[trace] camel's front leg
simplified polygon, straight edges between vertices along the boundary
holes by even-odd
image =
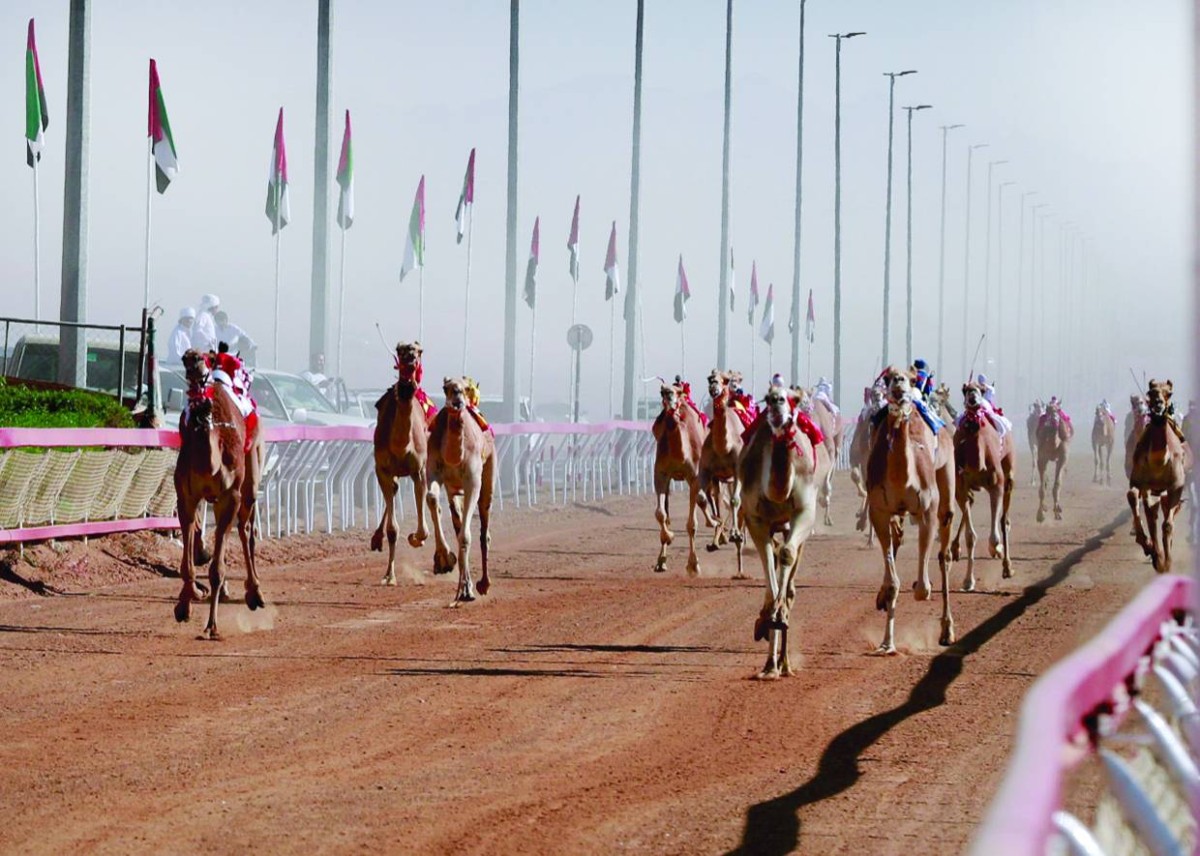
[[[698,480],[704,491],[712,517],[717,521],[713,531],[710,542],[706,547],[707,552],[715,552],[728,540],[725,523],[721,516],[721,483],[702,473]]]
[[[472,541],[472,524],[479,498],[480,490],[479,478],[468,480],[464,485],[462,517],[458,537],[459,582],[456,597],[456,602],[470,602],[476,599],[475,587],[471,574],[469,564]]]
[[[833,522],[830,509],[832,500],[833,482],[833,463],[831,462],[829,470],[823,482],[821,490],[821,502],[824,512],[823,522],[825,526],[833,527]]]
[[[780,582],[777,578],[775,551],[769,525],[756,520],[747,520],[746,527],[757,551],[763,568],[765,582],[764,601],[754,627],[754,641],[766,640],[768,644],[768,656],[763,668],[755,677],[760,680],[768,680],[780,677],[780,666],[777,645],[777,636],[772,627],[772,615],[780,587]]]
[[[1136,542],[1148,556],[1153,556],[1147,535],[1143,526],[1141,510],[1142,506],[1142,495],[1139,489],[1130,487],[1126,495],[1132,516],[1132,529]]]
[[[491,456],[484,462],[482,474],[482,482],[477,505],[480,519],[481,557],[481,576],[477,588],[480,594],[486,595],[490,589],[490,580],[488,568],[488,559],[490,543],[490,513],[494,490],[495,456]]]
[[[929,550],[932,542],[935,525],[935,510],[931,507],[922,511],[917,521],[918,525],[918,576],[913,586],[915,601],[927,601],[933,592],[928,570]],[[972,531],[968,529],[968,546],[971,547],[973,535]]]
[[[181,623],[189,620],[191,602],[202,598],[203,594],[195,582],[195,560],[196,542],[201,538],[196,521],[199,504],[189,502],[181,497],[178,502],[178,514],[181,528],[182,550],[180,573],[182,584],[178,600],[174,610],[175,619]]]
[[[1162,551],[1163,559],[1162,566],[1158,569],[1162,573],[1169,573],[1172,565],[1172,548],[1174,524],[1174,520],[1182,501],[1182,488],[1169,491],[1161,500],[1163,521],[1162,526]]]
[[[395,585],[395,549],[398,536],[395,511],[395,504],[398,488],[396,479],[389,474],[382,472],[377,466],[377,477],[384,499],[384,507],[379,526],[372,536],[370,548],[374,551],[381,551],[385,530],[388,543],[388,564],[386,572],[381,582],[384,585]]]
[[[1038,477],[1037,481],[1039,502],[1036,519],[1039,524],[1045,521],[1046,513],[1045,495],[1046,465],[1044,461],[1039,460],[1038,465]]]
[[[434,569],[434,574],[444,574],[452,571],[457,560],[450,551],[441,517],[440,497],[442,486],[438,479],[429,479],[426,500],[430,515],[435,542]]]
[[[1093,456],[1094,464],[1093,483],[1100,483],[1101,479],[1101,455],[1100,446],[1093,444]]]
[[[972,498],[971,494],[965,489],[960,489],[956,496],[961,515],[959,527],[952,546],[952,556],[956,559],[960,557],[959,546],[959,536],[966,532],[967,558],[967,568],[962,587],[963,591],[970,592],[975,590],[976,584],[974,555],[976,540],[976,536],[971,512]]]
[[[660,549],[654,569],[657,572],[665,572],[667,568],[666,550],[668,545],[673,541],[673,534],[669,528],[667,505],[669,488],[669,480],[655,475],[656,507],[655,518],[660,527]]]
[[[739,580],[748,578],[743,569],[743,552],[745,537],[745,530],[742,516],[741,497],[742,486],[739,478],[735,477],[732,484],[730,501],[731,507],[731,526],[732,530],[731,537],[736,549],[736,564],[737,570],[733,578]]]
[[[220,640],[217,621],[220,596],[224,581],[224,553],[225,541],[237,509],[238,501],[222,495],[214,504],[215,520],[216,528],[213,555],[209,569],[210,593],[210,613],[205,632],[210,640]]]
[[[994,483],[988,486],[988,490],[990,509],[991,527],[989,535],[989,554],[991,558],[1004,558],[1004,551],[1001,519],[1002,485]]]
[[[1062,479],[1066,463],[1065,459],[1059,459],[1056,463],[1055,474],[1053,488],[1053,501],[1054,505],[1053,509],[1056,520],[1063,520],[1063,509],[1061,505],[1060,498]]]
[[[248,499],[244,499],[238,513],[238,532],[247,569],[245,584],[245,602],[250,611],[265,607],[265,602],[261,593],[261,588],[256,568],[254,541],[254,527],[256,507],[254,496]]]
[[[1163,564],[1162,551],[1160,540],[1158,519],[1163,500],[1154,501],[1147,491],[1143,490],[1141,496],[1146,515],[1150,541],[1150,556],[1155,570],[1161,573]]]
[[[695,549],[696,515],[698,507],[702,509],[706,504],[697,479],[693,479],[689,484],[689,501],[687,519],[687,531],[689,543],[689,551],[686,569],[689,575],[698,575],[700,570],[697,553]]]
[[[876,609],[887,613],[884,637],[877,649],[878,654],[896,654],[894,639],[895,613],[899,589],[899,577],[896,571],[891,529],[891,516],[886,509],[872,509],[871,522],[882,551],[884,562],[883,580],[876,601]]]
[[[1013,490],[1014,490],[1013,473],[1006,473],[1002,493],[1002,503],[1000,523],[1000,529],[1002,541],[1002,577],[1007,579],[1013,576],[1010,542],[1011,523],[1010,512]]]
[[[1105,480],[1106,486],[1111,486],[1112,482],[1111,475],[1111,458],[1113,450],[1113,444],[1108,444],[1105,462]]]
[[[426,517],[426,498],[428,490],[425,470],[424,466],[418,465],[415,470],[412,477],[417,524],[416,532],[410,534],[407,539],[410,546],[414,548],[419,548],[424,544],[428,536]]]

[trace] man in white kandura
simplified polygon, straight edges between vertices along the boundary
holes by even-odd
[[[183,354],[191,347],[191,334],[196,312],[192,307],[185,307],[181,309],[177,323],[169,335],[168,342],[166,361],[170,363],[181,363]]]

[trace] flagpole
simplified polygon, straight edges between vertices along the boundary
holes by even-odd
[[[615,314],[616,294],[610,300],[610,346],[609,379],[610,383],[608,412],[605,416],[605,420],[610,419],[613,411],[614,382],[615,348]]]
[[[750,377],[752,390],[756,389],[755,349],[755,331],[752,323],[750,326],[750,352],[751,372]]]
[[[531,420],[533,413],[534,374],[535,360],[536,331],[536,292],[531,310],[531,328],[530,359],[529,392],[529,413]]]
[[[40,320],[40,200],[38,171],[39,167],[39,159],[35,158],[33,164],[34,210],[34,268],[35,290],[35,309],[34,318]]]
[[[154,179],[153,136],[148,134],[148,168],[147,173],[146,196],[145,254],[144,263],[144,288],[143,307],[149,309],[149,276],[151,233],[151,212],[152,186]],[[36,186],[36,165],[35,167],[35,188]]]
[[[274,340],[273,368],[277,370],[279,366],[279,350],[280,346],[279,333],[280,301],[281,293],[280,280],[281,258],[281,241],[280,208],[282,201],[282,176],[277,173],[274,191],[275,197],[275,235],[276,239],[275,258],[275,291],[273,332]]]
[[[418,266],[418,342],[424,342],[423,328],[423,260],[422,264]]]
[[[339,297],[338,320],[337,351],[337,359],[336,363],[338,376],[345,378],[345,373],[342,361],[343,355],[343,336],[344,314],[345,280],[344,276],[346,249],[346,229],[342,227],[339,269]]]
[[[806,386],[811,386],[811,363],[812,341],[810,338],[807,348],[807,361]]]
[[[470,280],[471,276],[471,256],[474,214],[473,216],[473,203],[469,215],[467,234],[467,245],[466,289],[463,322],[463,331],[464,335],[463,348],[462,370],[465,376],[467,369],[469,334]]]
[[[571,406],[571,421],[575,422],[575,410],[573,404],[577,392],[575,384],[575,376],[573,367],[573,363],[569,363],[567,368],[568,370],[568,401]],[[578,276],[572,276],[573,285],[572,294],[571,327],[573,328],[577,322],[577,306]]]
[[[681,378],[686,381],[686,351],[685,346],[684,323],[682,320],[679,325],[681,342]]]

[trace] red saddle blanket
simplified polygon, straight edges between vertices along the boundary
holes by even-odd
[[[804,434],[809,440],[813,448],[813,455],[814,467],[816,463],[816,448],[823,443],[825,438],[821,429],[808,415],[796,410],[793,414],[793,424],[790,431],[780,436],[780,440],[787,439],[794,449],[800,450],[794,439],[795,433],[798,431]],[[743,433],[742,438],[744,443],[748,443],[754,434],[765,422],[765,412],[759,412],[752,423]]]

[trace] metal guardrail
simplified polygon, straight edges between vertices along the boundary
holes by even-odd
[[[972,856],[1031,856],[1061,852],[1106,856],[1119,853],[1183,854],[1195,852],[1200,804],[1200,717],[1194,700],[1200,685],[1200,639],[1195,622],[1196,587],[1190,578],[1169,575],[1155,579],[1096,638],[1050,670],[1035,683],[1022,706],[1014,755],[1006,776],[972,844]],[[1064,809],[1071,784],[1071,770],[1098,764],[1105,790],[1089,817],[1080,818]]]

